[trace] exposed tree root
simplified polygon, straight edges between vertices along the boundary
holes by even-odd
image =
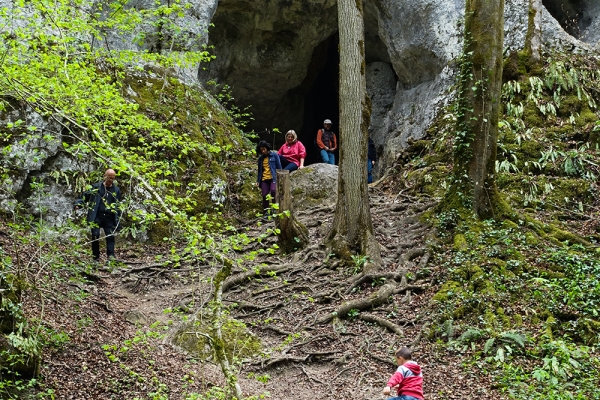
[[[371,314],[367,314],[361,313],[358,318],[366,322],[371,322],[376,323],[388,329],[392,332],[395,333],[401,337],[405,336],[404,335],[403,329],[399,326],[395,324],[384,318],[379,317]]]
[[[223,284],[222,292],[225,292],[234,286],[239,285],[253,278],[259,278],[274,273],[281,273],[289,270],[292,267],[286,265],[273,266],[275,267],[268,266],[256,268],[240,274],[237,274],[227,279]]]

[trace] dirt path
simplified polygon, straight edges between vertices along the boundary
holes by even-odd
[[[232,311],[232,316],[244,322],[263,343],[266,357],[245,362],[240,372],[240,383],[245,395],[255,395],[269,391],[271,399],[338,399],[367,400],[382,399],[381,390],[395,369],[392,358],[393,350],[403,345],[412,345],[414,358],[423,367],[425,399],[498,399],[503,398],[491,389],[490,379],[475,365],[464,368],[458,355],[449,354],[426,338],[432,308],[431,299],[436,290],[435,277],[441,272],[432,260],[427,241],[432,229],[421,223],[421,216],[433,203],[400,195],[391,197],[371,187],[371,209],[377,237],[386,266],[376,275],[361,278],[358,267],[340,267],[335,260],[329,260],[325,251],[319,244],[331,222],[333,209],[310,209],[296,214],[309,229],[312,246],[289,256],[268,255],[256,260],[253,264],[267,263],[266,271],[279,271],[237,281],[235,274],[226,284],[224,302],[237,305]],[[55,322],[67,330],[73,339],[66,347],[45,354],[42,375],[48,385],[58,388],[58,398],[81,399],[131,399],[160,390],[159,380],[169,386],[168,399],[184,399],[184,393],[202,389],[211,384],[221,384],[219,370],[211,363],[199,363],[166,342],[141,334],[135,323],[145,326],[160,320],[159,328],[170,333],[179,318],[163,313],[165,309],[197,305],[207,301],[210,287],[201,280],[201,275],[212,272],[184,268],[177,273],[152,266],[152,257],[112,273],[100,273],[99,281],[81,289],[90,295],[79,308],[75,325],[71,311]],[[266,231],[274,225],[270,222],[250,229],[249,235],[266,235],[253,249],[267,248],[277,240]],[[383,293],[381,305],[361,310],[339,308],[344,303],[358,304]],[[121,353],[123,340],[138,340]],[[336,312],[346,314],[341,320],[326,318]]]

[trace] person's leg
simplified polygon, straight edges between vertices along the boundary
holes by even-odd
[[[270,193],[272,198],[272,202],[275,202],[276,192],[276,183],[272,181],[271,180],[270,189]]]
[[[287,170],[291,172],[294,171],[298,169],[298,165],[292,162],[290,162],[282,169]]]
[[[321,148],[320,153],[323,163],[329,163],[329,155],[327,151]]]
[[[285,158],[286,157],[280,155],[280,161],[283,169],[285,169],[290,163],[290,161]]]
[[[98,226],[97,228],[93,228],[91,229],[92,247],[92,252],[94,260],[99,260],[100,254],[99,243],[100,233],[100,229]]]
[[[115,228],[114,223],[108,222],[103,227],[106,239],[106,250],[107,256],[108,258],[113,257],[115,257],[115,238],[114,234],[115,232]]]
[[[334,165],[335,165],[335,153],[333,152],[327,152],[328,154],[329,160],[329,164]]]
[[[272,180],[265,180],[260,182],[261,193],[262,197],[262,204],[263,212],[267,212],[269,207],[269,200],[267,199],[267,195],[271,193],[271,188]]]

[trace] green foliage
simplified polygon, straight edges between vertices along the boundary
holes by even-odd
[[[44,131],[34,124],[41,118],[12,121],[0,127],[3,157],[0,179],[7,188],[13,174],[27,169],[27,162],[42,160],[35,148],[48,144],[57,145],[74,159],[90,162],[101,171],[109,166],[118,172],[120,184],[131,195],[123,205],[127,210],[128,232],[134,237],[152,226],[168,226],[167,243],[172,249],[169,264],[176,267],[183,261],[225,268],[224,272],[215,279],[225,280],[232,267],[254,257],[256,253],[241,257],[237,254],[252,240],[245,234],[239,234],[225,221],[223,204],[226,198],[228,176],[223,171],[223,166],[245,157],[250,148],[248,141],[239,130],[251,117],[247,110],[236,109],[227,89],[220,98],[225,104],[225,109],[199,88],[184,85],[172,72],[178,69],[194,68],[212,58],[205,50],[179,52],[185,42],[195,39],[179,27],[184,10],[192,5],[182,2],[154,3],[146,8],[130,7],[126,2],[100,3],[87,0],[15,2],[0,11],[2,26],[0,45],[0,112],[3,117],[16,110],[38,115],[50,126],[56,127],[54,131]],[[19,302],[6,302],[4,310],[18,322],[6,337],[22,358],[38,355],[43,344],[35,332],[20,315]],[[33,265],[55,268],[63,273],[70,265],[59,257],[51,251],[57,238],[35,236],[50,232],[44,221],[28,220],[18,226],[24,240],[39,240],[43,243]],[[122,344],[110,344],[105,349],[108,358],[116,363],[126,357],[131,348],[151,345],[150,336],[144,334]],[[51,178],[80,189],[92,178],[76,171],[59,171],[51,173]],[[149,397],[157,399],[167,398],[168,388],[155,376],[146,382],[152,389]],[[68,336],[47,331],[43,339],[56,346],[68,344]],[[102,44],[114,39],[140,47],[133,50],[115,50]],[[65,275],[84,276],[86,266],[78,264]],[[87,292],[79,291],[68,295],[74,301],[82,301]],[[21,216],[14,193],[4,193],[14,198],[14,218]],[[221,312],[214,312],[212,322],[221,326]],[[33,193],[43,192],[42,182],[34,182]],[[229,383],[236,379],[230,370],[224,370]],[[210,304],[219,310],[222,306],[218,298]],[[128,371],[128,379],[137,379],[135,371]],[[20,267],[11,264],[9,277]],[[215,336],[214,343],[218,344],[223,339]],[[43,216],[46,211],[40,208],[38,215]]]
[[[520,399],[524,398],[537,400],[548,399],[554,400],[573,399],[579,400],[588,399],[600,399],[600,395],[597,390],[600,381],[597,372],[600,367],[600,360],[592,354],[592,349],[562,340],[551,340],[540,345],[532,355],[537,362],[530,367],[526,367],[515,364],[505,364],[500,379],[503,389],[511,398]]]

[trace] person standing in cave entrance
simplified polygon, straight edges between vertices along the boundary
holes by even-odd
[[[121,210],[118,205],[121,201],[121,192],[119,188],[115,183],[116,174],[113,169],[106,169],[103,181],[93,184],[90,189],[85,192],[82,197],[75,202],[75,210],[85,206],[87,210],[87,221],[91,226],[92,248],[93,258],[96,263],[100,258],[100,229],[104,230],[106,242],[106,253],[109,261],[115,259],[115,235],[119,227],[121,215]]]
[[[318,131],[316,141],[318,146],[320,150],[320,154],[323,162],[329,164],[335,165],[335,153],[334,153],[337,148],[337,142],[336,135],[331,130],[332,124],[331,120],[327,119],[324,122],[324,128]]]
[[[368,183],[372,183],[373,181],[372,171],[375,166],[375,164],[377,160],[377,154],[374,142],[370,137],[368,140],[368,161],[367,165],[368,177]]]
[[[280,158],[276,152],[271,150],[271,145],[262,139],[257,145],[256,150],[258,156],[258,162],[257,185],[261,190],[262,197],[263,219],[268,218],[270,206],[269,195],[271,200],[275,200],[276,188],[276,169],[282,169]]]
[[[304,145],[297,139],[297,133],[293,130],[289,130],[285,135],[286,142],[281,147],[278,152],[284,170],[293,171],[304,168],[304,161],[306,157],[306,150]]]

